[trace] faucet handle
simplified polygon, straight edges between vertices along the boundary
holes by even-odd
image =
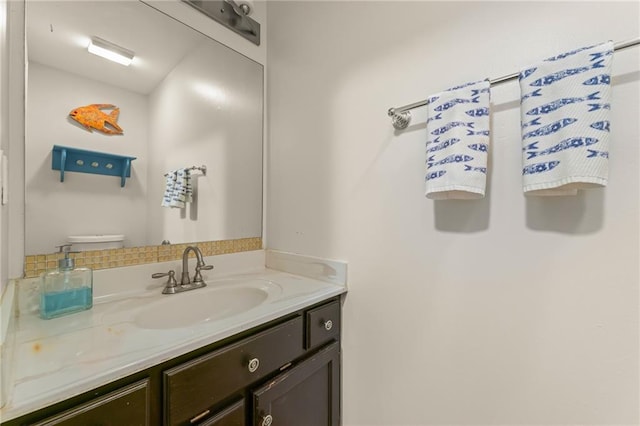
[[[177,286],[177,282],[175,278],[175,270],[171,270],[166,273],[156,273],[152,274],[152,278],[156,279],[168,276],[169,277],[166,283],[166,285],[163,291],[163,294],[168,294],[175,293],[175,289]]]
[[[195,277],[194,275],[193,283],[203,283],[203,279],[201,274],[200,271],[203,270],[210,270],[214,268],[214,266],[212,265],[204,265],[204,262],[203,265],[196,265],[195,272]]]
[[[168,283],[173,283],[177,284],[176,280],[175,279],[175,270],[171,270],[165,273],[153,273],[151,277],[155,279],[169,276]]]

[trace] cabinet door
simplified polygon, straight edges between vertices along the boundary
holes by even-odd
[[[234,404],[222,410],[221,412],[217,413],[212,417],[197,424],[199,426],[245,426],[245,418],[244,414],[245,412],[244,400],[240,400]],[[189,423],[195,424],[198,419],[192,419]]]
[[[227,397],[278,371],[280,367],[304,355],[303,342],[303,318],[299,316],[292,319],[235,343],[198,358],[179,365],[163,373],[165,402],[164,407],[166,425],[189,425],[190,420],[210,410]]]
[[[253,426],[338,426],[340,418],[340,359],[339,342],[334,342],[299,364],[282,373],[253,392]]]
[[[119,426],[126,425],[130,426],[149,425],[149,380],[145,379],[106,395],[50,418],[43,420],[33,426],[51,426],[55,425],[74,426]]]

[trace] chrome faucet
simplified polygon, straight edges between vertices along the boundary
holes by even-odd
[[[175,279],[175,273],[172,269],[167,273],[156,273],[152,274],[152,278],[159,278],[167,276],[169,277],[162,294],[172,294],[204,287],[206,286],[201,274],[201,270],[209,270],[213,269],[213,265],[206,265],[201,252],[199,248],[195,246],[189,246],[183,251],[182,264],[182,272],[181,281],[179,285]],[[188,269],[188,259],[190,250],[195,253],[197,260],[193,281],[190,280]]]

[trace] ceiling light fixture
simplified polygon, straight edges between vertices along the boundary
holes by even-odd
[[[98,37],[93,36],[87,50],[91,53],[126,66],[130,65],[134,57],[134,52],[114,44]]]

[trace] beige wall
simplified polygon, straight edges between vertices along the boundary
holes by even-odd
[[[263,67],[228,49],[206,39],[186,55],[180,62],[149,95],[149,133],[151,144],[148,157],[149,166],[146,229],[150,244],[158,244],[163,240],[174,242],[235,239],[262,236],[263,90]],[[160,208],[166,184],[163,174],[183,166],[207,166],[206,176],[197,171],[191,176],[194,192],[193,202],[184,209]]]
[[[0,91],[7,106],[2,124],[3,129],[3,145],[9,160],[9,203],[4,207],[2,229],[2,244],[6,244],[7,250],[0,253],[2,265],[6,265],[6,274],[2,273],[1,285],[6,286],[6,278],[19,277],[21,273],[24,254],[24,114],[24,3],[20,1],[9,1],[7,9],[7,27],[2,30],[6,40],[6,50],[3,62],[4,70],[8,73],[7,79],[2,81]]]
[[[269,152],[267,229],[268,248],[349,261],[349,291],[344,308],[344,426],[368,425],[506,424],[638,424],[639,205],[639,47],[615,53],[609,187],[571,198],[529,199],[522,196],[518,85],[515,81],[492,88],[492,140],[487,198],[477,201],[432,201],[424,198],[425,110],[415,110],[413,124],[405,131],[395,133],[386,114],[388,108],[423,100],[430,94],[463,82],[506,75],[554,54],[609,39],[619,41],[639,36],[639,3],[586,2],[554,3],[528,2],[269,2],[268,96]]]
[[[6,155],[8,155],[8,71],[8,54],[7,31],[7,25],[8,5],[6,0],[0,0],[0,149]],[[8,248],[8,240],[6,237],[8,230],[8,216],[0,200],[0,295],[2,295],[8,274],[8,260],[5,254]],[[2,190],[0,186],[0,198]],[[0,175],[0,182],[2,178]]]
[[[148,214],[146,200],[147,195],[149,127],[148,99],[145,95],[70,73],[31,61],[29,65],[27,84],[27,124],[25,154],[27,159],[25,167],[25,250],[27,255],[56,252],[56,246],[67,243],[67,237],[73,235],[124,234],[126,247],[133,247],[160,243],[147,240],[146,225]],[[51,153],[53,145],[58,145],[93,151],[136,157],[132,164],[131,179],[127,179],[125,187],[120,187],[120,177],[83,173],[66,173],[64,182],[59,182],[59,172],[51,169]],[[117,120],[126,133],[115,137],[109,137],[94,131],[90,133],[63,119],[73,108],[93,103],[97,99],[107,99],[127,113]]]

